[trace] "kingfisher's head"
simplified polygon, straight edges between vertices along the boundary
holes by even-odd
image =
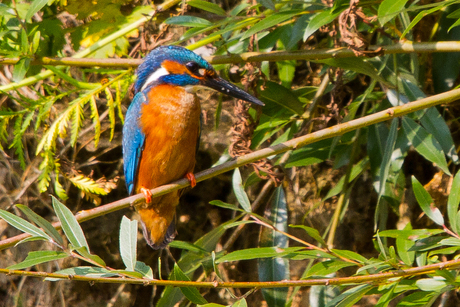
[[[201,57],[190,50],[177,46],[161,46],[154,49],[145,57],[143,63],[137,68],[137,79],[135,85],[135,93],[142,91],[156,85],[167,84],[192,88],[199,86],[205,86],[236,98],[240,99],[260,105],[264,105],[260,100],[247,93],[236,86],[219,77],[213,67]]]

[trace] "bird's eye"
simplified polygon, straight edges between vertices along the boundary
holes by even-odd
[[[203,74],[202,70],[204,70],[205,69],[200,69],[200,67],[198,63],[194,62],[187,62],[185,66],[190,72],[198,76],[202,76]]]

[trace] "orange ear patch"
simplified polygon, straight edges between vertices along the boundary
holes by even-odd
[[[166,60],[162,63],[162,67],[166,69],[170,74],[180,74],[189,73],[188,69],[183,65],[173,61]]]

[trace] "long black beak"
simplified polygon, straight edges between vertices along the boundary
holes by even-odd
[[[241,89],[235,85],[219,77],[215,78],[208,78],[204,80],[203,85],[211,88],[222,93],[226,94],[235,98],[240,99],[262,106],[264,106],[264,103],[258,99]]]

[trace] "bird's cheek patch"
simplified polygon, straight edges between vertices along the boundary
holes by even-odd
[[[188,69],[183,65],[173,61],[166,60],[162,63],[162,67],[166,69],[170,74],[183,74],[188,73]]]

